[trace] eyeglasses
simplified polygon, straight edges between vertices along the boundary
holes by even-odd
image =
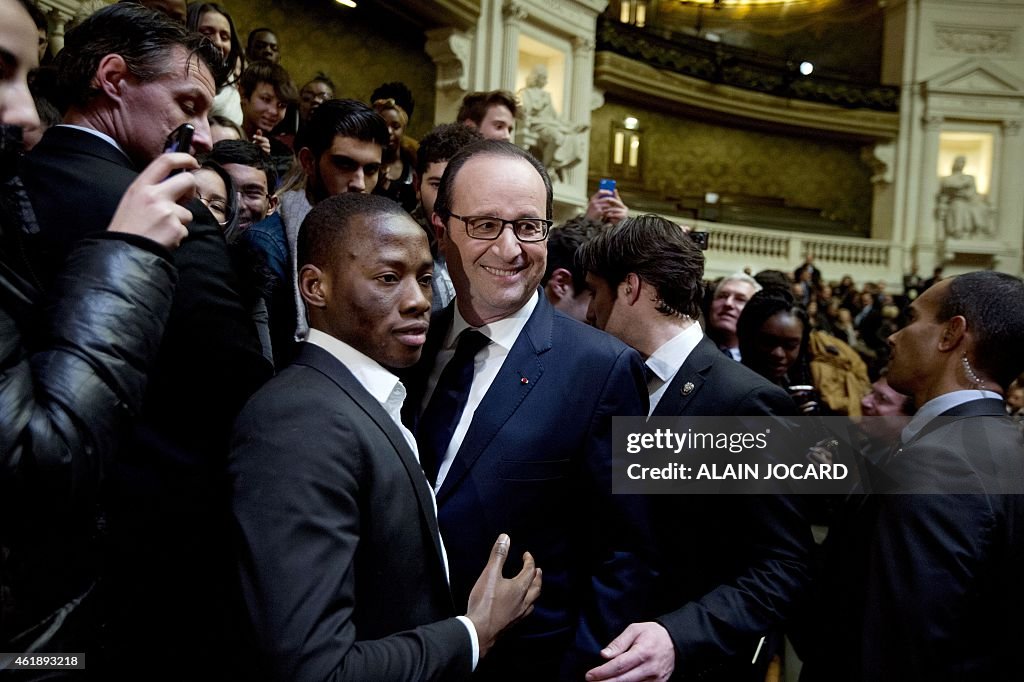
[[[528,243],[543,241],[547,236],[553,221],[539,218],[527,218],[508,220],[493,216],[461,216],[450,212],[449,215],[464,222],[468,236],[475,239],[486,240],[497,240],[506,226],[510,226],[514,234],[519,241]]]
[[[211,199],[204,197],[197,189],[196,196],[206,206],[217,221],[219,226],[226,226],[230,220],[228,216],[228,206],[226,201],[216,198]]]

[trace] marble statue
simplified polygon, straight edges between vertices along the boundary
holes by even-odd
[[[937,199],[937,217],[948,238],[959,239],[982,235],[992,236],[989,207],[983,196],[978,194],[974,176],[962,172],[966,162],[965,156],[957,156],[953,163],[951,174],[940,179],[940,187]]]
[[[584,146],[582,134],[588,130],[588,126],[575,124],[559,115],[555,109],[550,94],[544,89],[548,79],[546,66],[537,65],[532,70],[527,80],[527,86],[519,91],[518,95],[521,105],[518,112],[521,129],[529,131],[535,141],[531,146],[530,150],[543,164],[551,174],[564,181],[564,172],[582,161]]]

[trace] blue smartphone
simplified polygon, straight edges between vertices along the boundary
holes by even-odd
[[[616,180],[607,178],[600,179],[598,187],[599,191],[604,190],[614,193],[616,189]]]

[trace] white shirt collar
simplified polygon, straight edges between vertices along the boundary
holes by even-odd
[[[662,381],[667,383],[676,373],[703,337],[703,333],[699,324],[692,323],[688,328],[682,331],[670,340],[666,342],[647,358],[646,364]]]
[[[533,296],[518,310],[506,318],[488,323],[477,329],[490,339],[492,343],[499,345],[507,351],[511,349],[539,302],[539,292],[535,292]],[[471,326],[463,317],[459,310],[456,297],[453,323],[444,343],[444,349],[453,349],[460,333]]]
[[[901,433],[901,442],[905,444],[914,438],[931,420],[956,406],[972,401],[985,398],[1004,399],[999,394],[989,390],[966,389],[943,394],[930,400],[920,407],[914,416]]]
[[[121,146],[110,136],[98,130],[82,126],[71,124],[62,123],[56,125],[63,127],[67,127],[91,134],[103,140],[112,146],[125,156],[126,159],[131,160]]]
[[[342,341],[319,330],[310,329],[307,342],[322,348],[344,364],[364,388],[391,414],[394,401],[398,401],[399,412],[406,393],[404,385],[399,381],[398,377],[369,357]]]

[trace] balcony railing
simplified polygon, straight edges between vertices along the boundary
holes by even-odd
[[[599,19],[597,34],[597,49],[609,51],[644,62],[657,68],[669,70],[706,81],[784,97],[850,108],[865,108],[880,111],[894,111],[898,110],[899,88],[864,82],[832,75],[801,75],[796,65],[773,56],[677,33],[657,32],[649,28],[637,28],[602,15]]]

